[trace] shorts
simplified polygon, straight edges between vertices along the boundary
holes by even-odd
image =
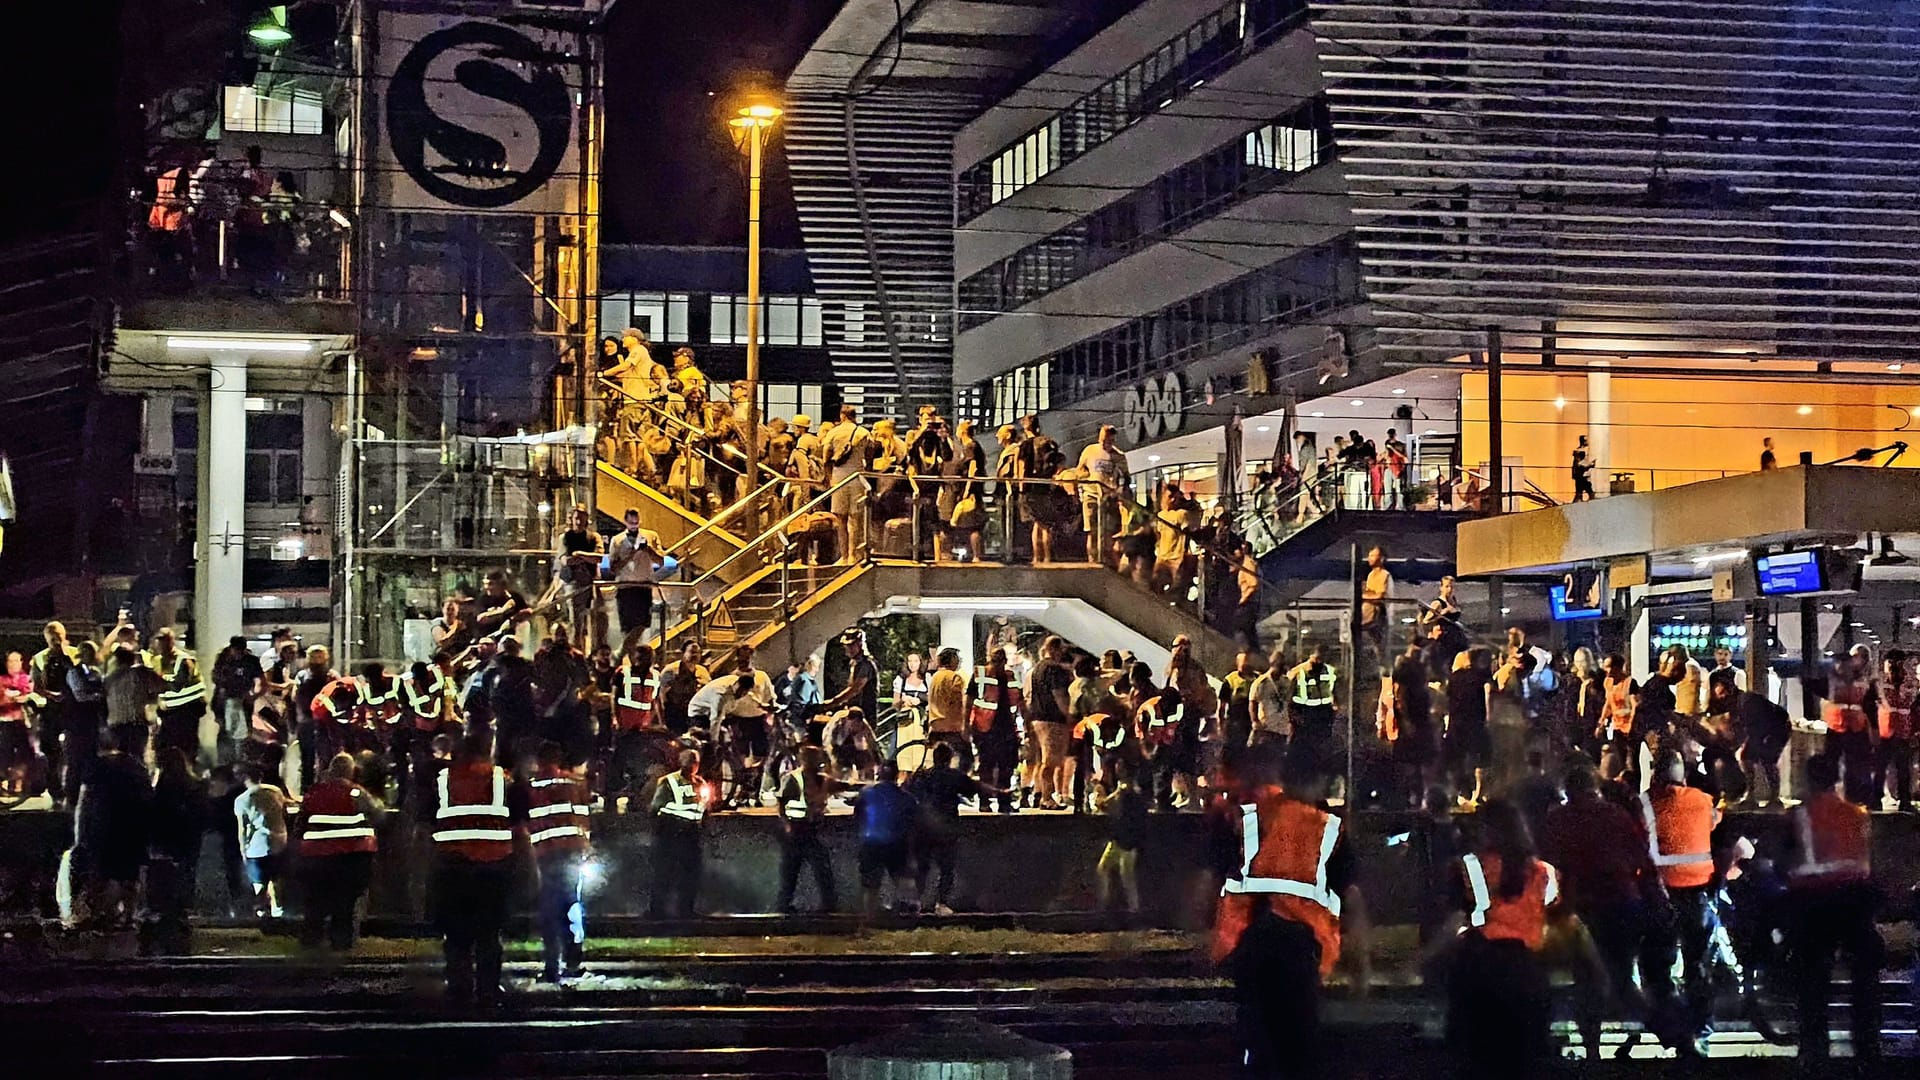
[[[278,878],[280,857],[272,854],[262,857],[245,857],[243,861],[247,881],[254,887],[263,887]]]
[[[858,867],[862,885],[867,888],[876,888],[881,884],[883,877],[904,878],[907,873],[909,858],[908,844],[904,841],[872,842],[862,841],[858,853]]]

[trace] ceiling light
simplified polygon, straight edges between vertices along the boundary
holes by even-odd
[[[1804,416],[1809,415],[1814,411],[1810,405],[1800,405],[1797,410],[1798,415]]]
[[[952,598],[921,598],[917,605],[920,610],[946,611],[979,610],[1036,612],[1048,610],[1051,602],[1047,598],[1025,597],[956,597]]]
[[[1357,407],[1363,406],[1366,402],[1362,399],[1354,399],[1350,401],[1350,405]]]
[[[1440,433],[1435,429],[1427,429],[1421,434],[1424,436],[1436,436]]]
[[[1505,615],[1510,614],[1512,609],[1509,607],[1502,607],[1500,610],[1500,614]]]
[[[1266,433],[1272,430],[1270,426],[1258,426],[1254,430],[1259,433]]]
[[[1745,557],[1746,551],[1724,551],[1711,553],[1693,558],[1692,562],[1697,565],[1726,561],[1738,560]]]
[[[1567,404],[1567,400],[1563,397],[1556,397],[1553,403],[1556,409],[1564,409]]]
[[[1397,395],[1403,395],[1407,393],[1406,389],[1403,387],[1397,387],[1392,390],[1392,394]]]
[[[167,347],[171,350],[293,353],[305,353],[311,351],[314,342],[304,339],[274,338],[219,338],[167,337]]]
[[[1148,462],[1157,462],[1161,460],[1160,455],[1148,455]]]
[[[1899,362],[1894,362],[1887,365],[1887,370],[1891,372],[1900,372],[1903,368],[1903,364]]]
[[[1325,416],[1324,411],[1312,411],[1309,415],[1314,418],[1321,418]],[[1920,410],[1916,410],[1916,415],[1920,415]]]
[[[270,48],[276,48],[290,42],[293,36],[286,26],[286,6],[275,6],[262,13],[260,17],[250,25],[247,31],[248,36],[255,44]]]

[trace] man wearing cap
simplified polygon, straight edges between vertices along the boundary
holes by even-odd
[[[878,678],[876,665],[866,651],[866,639],[864,631],[856,627],[844,632],[839,639],[848,659],[847,672],[842,676],[837,670],[831,671],[828,679],[830,696],[823,706],[823,713],[832,714],[850,706],[859,707],[867,718],[879,717],[877,697]]]
[[[791,419],[791,430],[795,440],[795,451],[808,456],[818,462],[821,448],[819,437],[812,432],[812,418],[806,414],[798,414]]]
[[[630,506],[622,517],[625,529],[611,540],[608,546],[609,565],[615,585],[615,600],[623,642],[629,639],[638,631],[644,631],[651,621],[652,607],[652,586],[656,572],[663,563],[660,538],[656,533],[641,528],[640,511]]]

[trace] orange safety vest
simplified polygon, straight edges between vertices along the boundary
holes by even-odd
[[[1226,881],[1218,904],[1214,930],[1213,953],[1217,962],[1225,959],[1236,946],[1263,902],[1275,916],[1309,927],[1320,947],[1319,965],[1322,979],[1332,972],[1339,958],[1341,900],[1328,883],[1328,866],[1341,838],[1343,820],[1312,805],[1287,797],[1278,787],[1266,786],[1255,793],[1254,801],[1241,804],[1242,838],[1242,864],[1239,873]]]
[[[439,801],[433,838],[440,850],[471,862],[499,862],[512,855],[513,835],[505,793],[506,775],[503,769],[475,761],[460,769],[450,768],[440,772],[437,778]]]
[[[1127,725],[1109,713],[1095,713],[1084,717],[1074,729],[1074,738],[1089,741],[1097,750],[1110,751],[1119,749],[1124,742],[1127,732]]]
[[[587,803],[588,793],[585,783],[574,776],[543,771],[541,775],[529,782],[529,838],[536,853],[584,850],[588,844],[590,807]]]
[[[1789,884],[1798,887],[1815,887],[1862,883],[1870,880],[1871,870],[1868,811],[1843,799],[1829,790],[1816,794],[1796,810],[1795,819],[1799,845],[1806,855],[1806,863],[1789,871]]]
[[[156,198],[148,217],[148,227],[156,231],[173,232],[181,230],[184,225],[187,203],[181,189],[184,172],[183,167],[177,166],[160,174],[156,179]]]
[[[378,847],[375,830],[358,804],[362,789],[352,783],[334,778],[327,778],[318,782],[303,795],[302,806],[303,828],[299,851],[301,856],[329,856],[376,852]]]
[[[1164,697],[1156,696],[1142,704],[1139,714],[1139,735],[1143,743],[1154,746],[1171,743],[1178,734],[1184,719],[1184,701],[1162,715]]]
[[[371,692],[369,684],[361,679],[355,678],[356,693],[352,711],[352,722],[357,726],[375,729],[391,725],[397,721],[401,710],[399,702],[401,681],[390,676],[385,694],[375,694]]]
[[[1647,833],[1649,854],[1665,885],[1671,888],[1695,888],[1710,884],[1715,869],[1710,835],[1718,817],[1711,796],[1698,789],[1680,786],[1657,786],[1640,796],[1642,821]]]
[[[1625,735],[1632,731],[1635,711],[1635,701],[1632,694],[1632,679],[1624,679],[1616,683],[1610,682],[1606,683],[1606,703],[1612,728],[1617,733]]]
[[[1912,735],[1911,711],[1916,695],[1916,685],[1907,681],[1896,688],[1882,684],[1878,694],[1878,723],[1880,737],[1884,739],[1910,739]]]
[[[1473,905],[1462,933],[1477,933],[1487,941],[1518,941],[1531,951],[1539,950],[1543,942],[1547,912],[1560,901],[1557,870],[1546,862],[1536,858],[1525,889],[1518,897],[1499,896],[1497,891],[1503,868],[1498,854],[1489,852],[1463,856],[1461,861],[1469,898]]]
[[[984,732],[991,730],[1003,701],[1016,708],[1020,705],[1017,686],[1012,678],[995,679],[984,675],[975,680],[975,688],[970,710],[970,718],[975,731]]]
[[[1830,683],[1828,700],[1823,707],[1823,716],[1830,732],[1835,733],[1855,733],[1867,731],[1867,717],[1864,704],[1870,685],[1868,680],[1861,678],[1843,679],[1835,678]]]
[[[643,676],[633,673],[630,663],[623,663],[616,673],[613,712],[616,729],[623,731],[645,730],[657,726],[655,705],[660,685],[660,674],[655,668]]]

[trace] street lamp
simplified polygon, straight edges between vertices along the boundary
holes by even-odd
[[[269,8],[250,26],[247,32],[249,38],[256,44],[262,47],[276,49],[292,40],[293,36],[287,26],[287,18],[286,7],[282,5]]]
[[[749,195],[747,248],[747,309],[746,380],[748,401],[745,480],[748,491],[757,490],[760,455],[759,437],[760,323],[760,236],[763,148],[772,127],[784,112],[781,108],[767,100],[756,98],[739,108],[727,122],[736,146],[748,151]],[[757,517],[757,508],[748,507],[749,521]]]

